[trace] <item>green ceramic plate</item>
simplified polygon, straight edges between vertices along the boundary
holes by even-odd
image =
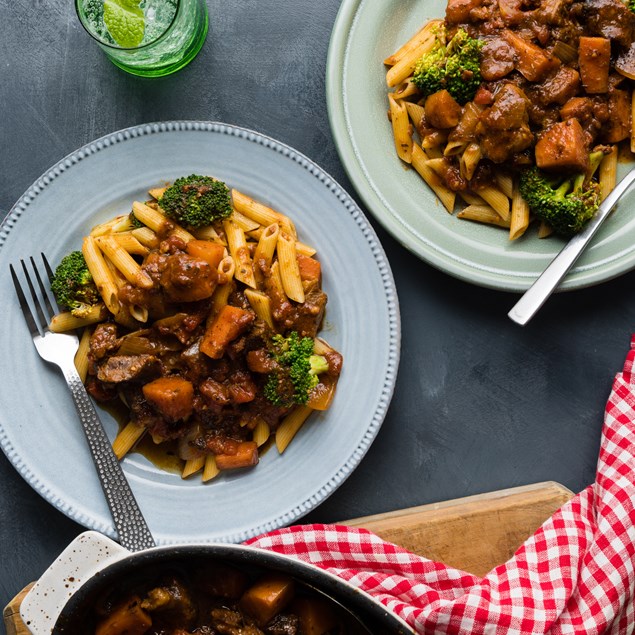
[[[535,227],[518,241],[510,242],[505,230],[461,220],[447,213],[415,171],[404,166],[395,155],[391,129],[387,116],[387,91],[383,59],[392,53],[429,19],[444,17],[446,0],[343,0],[332,34],[327,65],[327,99],[331,126],[341,159],[354,186],[371,213],[402,244],[430,264],[459,278],[481,286],[517,292],[526,290],[564,244],[559,238],[537,239]],[[635,267],[635,220],[632,213],[635,202],[635,192],[626,195],[560,287],[568,289],[590,286],[615,277]],[[629,167],[624,164],[619,167],[624,173]]]

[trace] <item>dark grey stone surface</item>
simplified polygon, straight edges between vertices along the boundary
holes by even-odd
[[[505,317],[517,296],[470,286],[428,266],[403,249],[371,218],[393,267],[401,305],[403,348],[396,392],[385,423],[364,461],[337,492],[305,519],[327,522],[547,480],[559,481],[576,492],[593,481],[605,402],[615,373],[621,368],[635,321],[635,273],[597,287],[555,296],[528,327],[520,328]],[[99,136],[133,124],[168,119],[219,120],[252,128],[288,143],[318,162],[355,196],[338,157],[329,127],[324,90],[327,47],[339,0],[281,0],[208,0],[211,19],[210,35],[199,57],[180,73],[161,80],[145,80],[128,76],[110,64],[78,24],[71,0],[0,0],[0,209],[7,210],[42,172],[69,152]],[[56,555],[82,528],[61,515],[30,489],[4,457],[0,456],[0,605],[4,606],[25,584],[38,576]]]

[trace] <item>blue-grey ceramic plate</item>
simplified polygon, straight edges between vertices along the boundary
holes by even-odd
[[[301,239],[316,247],[323,266],[323,286],[329,297],[323,337],[344,354],[343,372],[332,407],[325,413],[314,413],[281,457],[273,447],[254,469],[234,472],[203,485],[199,479],[182,480],[179,475],[162,471],[137,453],[123,460],[124,470],[158,543],[205,541],[237,542],[295,521],[329,496],[357,466],[377,434],[392,395],[398,365],[400,334],[398,303],[391,271],[375,233],[355,203],[328,174],[294,149],[252,131],[218,123],[198,122],[172,122],[143,125],[108,135],[79,149],[46,172],[19,200],[0,229],[0,296],[3,300],[2,357],[0,364],[0,444],[11,462],[32,487],[57,508],[84,526],[116,536],[69,393],[60,374],[38,357],[26,329],[8,274],[8,264],[43,250],[54,264],[68,251],[75,249],[93,225],[130,210],[132,201],[146,198],[148,188],[190,173],[208,173],[294,218]],[[106,412],[101,415],[110,438],[114,437],[118,424]]]
[[[535,227],[518,241],[510,242],[506,230],[461,220],[447,213],[414,169],[407,170],[395,154],[391,128],[387,115],[387,91],[383,59],[394,52],[430,19],[444,17],[447,0],[343,0],[332,34],[327,66],[327,101],[331,126],[341,159],[354,186],[369,210],[388,231],[407,248],[432,265],[469,283],[510,291],[522,291],[528,288],[563,246],[560,238],[538,239]],[[635,192],[625,196],[560,287],[570,289],[591,286],[635,268]],[[629,166],[623,164],[619,167],[623,173]]]

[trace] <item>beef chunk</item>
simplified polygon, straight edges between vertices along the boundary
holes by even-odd
[[[577,94],[580,83],[580,75],[576,70],[567,66],[561,66],[556,73],[549,77],[540,87],[537,91],[542,104],[546,106],[554,103],[562,105]]]
[[[633,39],[635,31],[635,16],[621,0],[586,0],[584,4],[586,22],[591,34],[616,41],[623,46],[629,46]]]
[[[161,285],[169,301],[174,302],[193,302],[211,297],[216,286],[217,280],[217,275],[207,262],[184,253],[177,253],[168,257],[160,279]]]
[[[109,357],[106,361],[99,365],[97,372],[97,377],[100,381],[108,383],[135,382],[142,382],[158,375],[161,369],[161,364],[159,360],[156,356],[148,354],[141,354],[139,355],[116,355]]]
[[[493,105],[482,113],[481,117],[476,129],[477,138],[483,150],[484,156],[495,163],[503,163],[515,154],[521,152],[532,144],[534,137],[529,128],[528,123],[529,119],[526,96],[522,90],[513,84],[505,84],[496,95]]]
[[[91,337],[90,344],[90,350],[92,359],[96,361],[101,359],[109,353],[117,348],[119,344],[117,336],[117,328],[116,324],[110,323],[103,323],[97,325]]]

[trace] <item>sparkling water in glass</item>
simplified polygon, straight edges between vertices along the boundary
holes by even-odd
[[[112,62],[127,72],[141,76],[154,77],[168,75],[187,65],[198,53],[206,38],[208,27],[208,16],[205,0],[141,0],[138,6],[143,13],[143,39],[136,46],[120,46],[109,31],[104,20],[104,0],[75,0],[78,17],[86,30],[98,43]],[[125,4],[132,0],[119,0]]]

